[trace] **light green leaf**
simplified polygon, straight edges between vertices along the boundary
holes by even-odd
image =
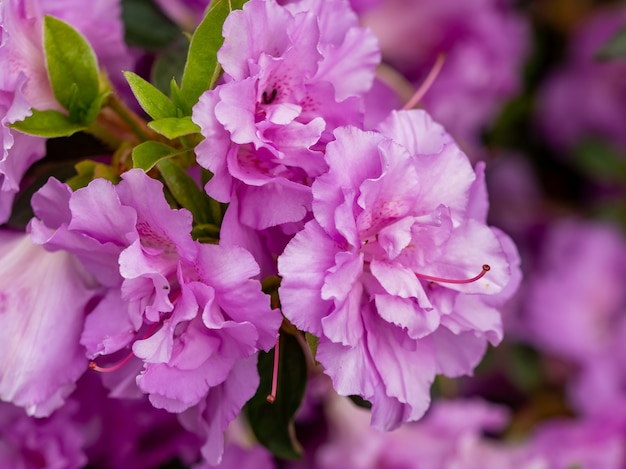
[[[40,111],[33,109],[31,116],[27,117],[23,120],[11,124],[11,127],[21,132],[32,135],[49,138],[69,136],[77,132],[85,129],[86,125],[79,123],[72,122],[68,116],[57,111],[52,110]]]
[[[136,168],[140,168],[146,172],[150,171],[158,163],[163,160],[171,158],[181,153],[180,151],[162,143],[154,141],[147,141],[140,144],[133,149],[132,153],[133,167]]]
[[[101,178],[109,180],[115,183],[119,182],[119,178],[115,173],[112,168],[108,165],[90,160],[83,160],[75,165],[76,175],[65,181],[73,191],[86,186],[93,180],[97,178]]]
[[[182,136],[200,132],[200,127],[192,121],[190,116],[186,116],[178,118],[173,117],[156,120],[148,123],[148,127],[171,140]]]
[[[246,0],[213,0],[210,5],[203,20],[193,34],[182,79],[182,93],[189,108],[193,107],[203,92],[214,87],[222,72],[221,67],[217,59],[217,53],[223,44],[222,27],[225,20],[232,10],[241,9]]]
[[[44,46],[48,73],[54,94],[59,103],[70,111],[70,120],[74,122],[87,123],[86,116],[92,105],[93,101],[97,99],[99,91],[98,68],[96,56],[87,40],[77,31],[65,22],[50,16],[44,16]]]
[[[176,108],[169,98],[163,93],[141,77],[132,72],[126,71],[124,74],[137,100],[143,109],[154,119],[159,119],[176,116]]]
[[[193,179],[189,176],[185,170],[174,161],[170,159],[162,159],[156,164],[168,188],[178,203],[183,207],[189,210],[193,215],[195,224],[210,224],[212,220],[210,218],[210,210],[208,205],[209,199],[207,195],[198,187]]]

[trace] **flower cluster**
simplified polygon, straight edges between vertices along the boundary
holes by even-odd
[[[605,64],[605,87],[589,98],[604,117],[582,116],[586,100],[570,100],[575,76],[595,85],[596,73],[585,61],[610,37],[595,31],[579,62],[572,51],[572,69],[585,68],[585,74],[568,73],[537,85],[538,106],[521,96],[497,119],[505,100],[522,88],[521,62],[530,50],[528,17],[503,0],[241,0],[92,0],[87,8],[79,0],[0,0],[0,224],[0,467],[195,468],[352,467],[471,468],[619,467],[625,459],[626,405],[623,369],[625,242],[618,229],[582,220],[576,212],[554,223],[559,186],[542,187],[523,153],[535,149],[548,159],[545,182],[568,159],[549,159],[560,141],[587,132],[619,142],[623,133],[610,95],[621,92],[614,75],[622,64]],[[597,178],[587,188],[599,201],[626,188],[625,165],[611,152],[609,163],[593,166]],[[564,109],[572,118],[542,142],[515,136],[537,126],[522,121],[541,109],[549,122]],[[599,211],[625,220],[623,206]],[[556,450],[553,442],[563,440],[578,448]]]

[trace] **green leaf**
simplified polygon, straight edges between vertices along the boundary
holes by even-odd
[[[579,167],[589,176],[597,180],[608,182],[613,181],[620,182],[626,182],[626,162],[622,156],[617,153],[611,145],[602,140],[592,139],[584,141],[575,149],[574,160]]]
[[[155,141],[147,141],[137,145],[132,152],[133,168],[140,168],[146,172],[150,171],[158,163],[164,159],[168,159],[180,154],[180,151],[169,146]]]
[[[596,57],[601,60],[612,60],[622,58],[626,58],[626,24],[597,52]]]
[[[319,342],[319,338],[314,335],[307,332],[305,332],[305,338],[311,352],[312,358],[316,361],[316,365],[318,363],[316,359],[316,354]]]
[[[186,116],[190,116],[192,113],[192,104],[191,106],[187,104],[181,91],[174,77],[170,82],[170,95],[173,101],[180,113],[179,117]]]
[[[179,38],[165,48],[159,50],[150,73],[150,80],[156,88],[166,94],[171,93],[170,82],[173,78],[179,82],[182,80],[183,73],[190,42],[188,36],[182,35]]]
[[[372,407],[372,403],[358,395],[351,395],[347,397],[357,406],[364,409],[371,409]]]
[[[40,111],[33,109],[32,115],[27,117],[23,120],[11,124],[11,127],[21,132],[32,135],[49,138],[58,137],[69,136],[77,132],[85,129],[86,125],[78,123],[72,122],[68,116],[57,111],[52,110]]]
[[[173,196],[180,205],[190,211],[193,215],[195,223],[200,224],[211,224],[208,196],[197,186],[195,181],[188,174],[184,169],[171,159],[162,159],[156,164],[166,184]]]
[[[176,108],[169,98],[163,93],[141,77],[132,72],[126,71],[124,74],[137,100],[143,109],[154,119],[161,119],[176,116]]]
[[[191,235],[194,240],[206,241],[215,240],[219,240],[220,234],[220,229],[217,225],[211,224],[199,224],[193,227]]]
[[[87,111],[84,116],[84,122],[88,125],[95,121],[105,100],[110,96],[111,92],[109,91],[105,91],[100,93],[92,103],[90,107]]]
[[[307,380],[307,367],[305,355],[296,337],[290,334],[282,333],[280,337],[279,372],[276,399],[272,404],[266,400],[271,391],[272,376],[274,359],[274,349],[268,353],[260,352],[257,366],[260,377],[260,385],[255,395],[246,405],[247,416],[251,427],[257,439],[275,455],[280,458],[291,459],[299,459],[302,454],[302,448],[296,439],[293,422],[295,414],[303,398]]]
[[[127,44],[147,49],[159,49],[173,42],[181,33],[179,27],[173,22],[150,0],[122,0],[122,18],[125,29],[125,40]]]
[[[80,188],[85,187],[93,180],[97,178],[103,178],[111,181],[117,184],[119,177],[114,172],[112,168],[108,165],[90,160],[83,160],[75,165],[76,175],[65,181],[70,187],[74,191]]]
[[[186,116],[178,118],[173,117],[156,120],[148,123],[148,127],[171,140],[182,136],[200,132],[200,127],[192,121],[190,116]]]
[[[44,46],[48,73],[54,94],[59,103],[69,110],[70,120],[74,122],[87,123],[85,116],[98,96],[99,90],[98,66],[96,56],[87,40],[77,31],[65,22],[50,16],[44,16]]]
[[[222,27],[225,20],[232,10],[241,9],[246,0],[213,0],[210,5],[203,20],[193,34],[182,79],[182,92],[188,106],[193,107],[203,92],[214,87],[222,72],[221,66],[217,59],[217,53],[223,44]]]

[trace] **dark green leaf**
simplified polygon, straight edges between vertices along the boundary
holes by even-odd
[[[274,349],[268,353],[260,352],[258,363],[258,369],[260,376],[260,385],[255,395],[246,405],[246,411],[250,425],[257,439],[275,455],[281,458],[290,459],[297,459],[301,457],[302,449],[295,436],[293,421],[295,414],[303,399],[307,378],[307,367],[305,355],[296,337],[290,334],[282,333],[280,337],[280,344],[278,384],[275,402],[269,404],[267,397],[271,391],[272,376],[274,359]]]
[[[130,45],[148,49],[159,49],[173,42],[181,33],[179,27],[157,8],[153,1],[149,0],[122,0],[122,18],[125,29],[125,42]]]
[[[34,215],[31,205],[31,197],[52,177],[62,181],[73,176],[75,172],[73,165],[67,162],[63,162],[45,163],[47,158],[38,163],[33,167],[29,171],[28,185],[19,193],[14,201],[10,218],[6,223],[6,226],[17,229],[24,230]]]
[[[140,168],[146,172],[151,170],[158,163],[164,159],[168,159],[180,154],[180,151],[169,146],[155,141],[146,141],[135,147],[132,152],[133,168]]]
[[[151,84],[139,76],[132,72],[126,71],[124,74],[138,102],[148,115],[154,119],[161,119],[176,116],[176,108],[169,98]]]
[[[622,59],[626,58],[626,25],[621,29],[597,52],[597,58],[601,60],[607,60]]]
[[[606,142],[601,140],[590,139],[583,142],[576,148],[575,155],[575,161],[580,168],[589,176],[597,180],[610,182],[611,181],[621,181],[626,182],[626,163],[621,155],[617,154],[615,150]]]
[[[200,132],[200,127],[193,122],[190,116],[187,116],[178,118],[174,117],[161,119],[150,122],[148,126],[155,131],[171,140],[182,136]]]
[[[194,226],[191,233],[193,238],[201,241],[210,240],[219,240],[220,229],[217,225],[211,224],[201,224]]]
[[[210,5],[203,20],[193,34],[182,79],[182,92],[188,106],[193,107],[203,92],[214,87],[222,72],[221,67],[217,59],[217,53],[223,44],[222,27],[225,20],[232,10],[241,9],[246,0],[213,0]]]
[[[371,409],[372,407],[372,403],[367,400],[363,399],[361,396],[357,395],[351,395],[347,397],[353,402],[353,403],[359,407],[366,409]]]
[[[193,214],[194,220],[197,224],[210,224],[210,210],[208,204],[209,200],[207,195],[200,189],[186,171],[174,161],[170,159],[162,159],[156,164],[168,188],[178,203],[183,207],[187,209]]]
[[[189,47],[189,37],[182,35],[167,47],[160,50],[153,64],[150,75],[150,80],[156,88],[166,94],[170,93],[170,82],[173,78],[179,82],[182,80],[183,72]]]
[[[57,111],[52,110],[40,111],[33,109],[32,115],[21,121],[11,124],[11,127],[21,132],[32,135],[50,138],[55,137],[69,136],[77,132],[86,129],[85,125],[70,121],[69,117]]]
[[[77,31],[65,22],[50,16],[44,16],[44,46],[48,73],[54,94],[59,103],[70,111],[70,121],[87,123],[85,117],[93,102],[98,97],[99,87],[98,68],[96,56],[87,40]]]

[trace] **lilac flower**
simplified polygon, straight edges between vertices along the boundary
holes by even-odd
[[[624,321],[622,317],[626,303],[626,293],[623,287],[623,280],[626,273],[626,244],[622,235],[610,226],[573,220],[564,220],[552,225],[541,248],[540,260],[533,275],[528,279],[524,312],[524,318],[528,339],[542,350],[579,363],[611,346],[616,338],[616,333]]]
[[[585,20],[575,32],[571,40],[568,55],[565,61],[546,81],[539,95],[537,117],[546,137],[554,144],[562,148],[572,148],[587,138],[604,138],[622,147],[626,147],[626,134],[622,123],[626,120],[626,85],[622,78],[626,72],[626,63],[622,60],[600,61],[595,57],[601,48],[626,22],[626,8],[617,5],[613,8],[599,11]]]
[[[237,218],[242,224],[257,230],[302,220],[311,208],[310,182],[327,169],[322,152],[324,144],[332,138],[332,132],[338,125],[359,124],[363,120],[362,96],[371,86],[374,68],[379,58],[376,40],[372,34],[360,27],[346,0],[302,0],[281,6],[274,0],[251,0],[245,4],[243,10],[233,11],[224,24],[225,41],[217,56],[225,72],[224,83],[204,94],[194,108],[193,119],[201,128],[206,140],[197,147],[198,163],[215,174],[206,187],[208,194],[222,202],[239,199]]]
[[[162,184],[136,169],[123,174],[121,182],[116,186],[105,180],[95,180],[86,187],[73,193],[57,181],[51,179],[33,199],[34,212],[42,219],[34,219],[29,225],[34,237],[49,249],[73,251],[110,291],[88,317],[82,339],[90,357],[107,356],[131,346],[133,354],[144,364],[138,376],[135,367],[128,367],[127,378],[136,375],[136,383],[156,407],[179,413],[195,406],[203,406],[207,396],[213,407],[220,400],[234,400],[238,412],[256,389],[258,378],[254,365],[242,379],[237,374],[242,362],[254,364],[257,350],[269,350],[274,344],[282,319],[278,311],[270,309],[269,298],[261,290],[257,276],[260,269],[251,254],[241,248],[199,244],[191,238],[192,217],[188,210],[172,210],[165,200]],[[223,431],[236,412],[222,410],[207,412],[205,425],[211,427],[210,451],[221,453],[221,444],[214,435]],[[236,387],[224,384],[235,374],[234,380],[249,381]]]
[[[549,469],[569,469],[575,467],[579,467],[587,469],[622,469],[626,461],[626,453],[624,445],[624,430],[610,423],[600,420],[580,420],[578,421],[562,419],[545,422],[534,432],[527,444],[528,448],[528,454],[532,457],[539,457],[545,460]]]
[[[50,253],[33,243],[27,235],[6,231],[0,231],[0,351],[0,399],[25,408],[28,414],[40,417],[49,415],[63,404],[65,398],[72,392],[76,381],[88,367],[84,349],[79,342],[88,303],[94,294],[93,281],[84,271],[72,255],[64,252]]]
[[[427,416],[420,422],[403,426],[394,432],[384,433],[367,426],[367,412],[358,408],[345,399],[333,398],[327,407],[331,430],[331,439],[321,449],[316,457],[317,467],[321,469],[340,467],[348,469],[373,469],[381,467],[400,467],[410,469],[450,469],[454,468],[465,469],[548,469],[541,456],[527,455],[522,447],[499,443],[483,438],[482,431],[500,431],[509,419],[504,408],[476,400],[436,401]]]
[[[429,388],[436,373],[454,376],[470,373],[483,355],[488,341],[496,345],[501,339],[500,314],[488,298],[502,292],[518,267],[516,249],[504,234],[485,226],[487,203],[481,164],[476,175],[467,159],[446,132],[423,111],[395,112],[380,125],[380,133],[364,132],[351,126],[335,130],[336,140],[328,145],[326,157],[330,170],[313,183],[313,219],[295,236],[277,262],[283,279],[279,292],[284,314],[295,326],[320,338],[316,355],[341,395],[359,394],[372,402],[372,425],[382,429],[393,429],[403,422],[420,419],[429,404]]]
[[[410,82],[420,85],[434,64],[439,54],[445,54],[445,62],[439,75],[423,99],[424,106],[467,150],[471,158],[480,147],[481,130],[494,119],[503,101],[514,95],[521,88],[520,73],[528,42],[528,31],[523,19],[514,13],[508,1],[492,0],[446,0],[433,2],[428,0],[381,0],[375,7],[366,9],[362,15],[362,23],[371,28],[379,39],[384,61],[406,76]]]
[[[87,460],[83,447],[85,442],[85,435],[81,432],[82,428],[73,419],[76,412],[76,405],[67,405],[49,417],[38,419],[28,417],[21,409],[6,403],[0,403],[0,467],[7,468],[31,469],[42,468],[54,468],[77,469],[85,467]]]
[[[536,267],[525,288],[520,318],[522,337],[543,352],[566,360],[575,366],[575,371],[568,376],[567,389],[573,408],[584,415],[603,415],[609,412],[626,422],[626,374],[623,369],[623,361],[626,357],[625,337],[626,325],[624,314],[626,307],[626,294],[623,288],[623,280],[626,274],[626,243],[622,234],[610,225],[567,219],[553,224],[545,238]]]
[[[150,469],[161,466],[177,457],[188,465],[199,459],[201,442],[197,436],[186,431],[180,424],[176,415],[154,408],[145,396],[137,399],[113,399],[101,382],[100,377],[89,372],[79,380],[75,393],[70,397],[69,404],[75,410],[71,421],[80,431],[82,435],[83,450],[87,456],[90,466],[105,468],[117,468]]]

